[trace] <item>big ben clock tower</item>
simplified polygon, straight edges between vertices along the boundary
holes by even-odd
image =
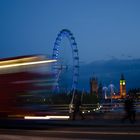
[[[127,97],[126,96],[126,82],[124,78],[124,76],[125,75],[121,74],[120,85],[120,94],[121,98]]]

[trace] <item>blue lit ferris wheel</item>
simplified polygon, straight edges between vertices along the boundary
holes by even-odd
[[[61,77],[61,72],[63,69],[67,69],[67,68],[66,64],[65,66],[60,64],[59,62],[60,48],[62,40],[64,37],[68,38],[71,48],[71,52],[67,52],[70,53],[71,53],[72,65],[72,83],[71,81],[72,85],[71,83],[70,88],[69,90],[73,90],[77,89],[79,73],[79,60],[77,44],[73,35],[70,30],[66,29],[64,29],[59,32],[55,41],[53,50],[52,59],[56,59],[58,61],[54,63],[52,67],[54,72],[56,76],[56,84],[57,82],[56,89],[58,90],[60,89],[60,85],[59,80]]]

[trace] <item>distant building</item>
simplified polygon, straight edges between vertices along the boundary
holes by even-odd
[[[126,82],[123,74],[121,75],[120,84],[120,94],[121,98],[127,97],[126,96]]]
[[[96,77],[92,77],[90,80],[90,94],[98,96],[98,81]]]
[[[107,87],[102,87],[102,86],[101,82],[98,87],[98,80],[95,76],[91,78],[90,79],[90,93],[91,95],[95,95],[98,96],[98,97],[100,101],[104,99],[118,99],[125,98],[126,96],[126,81],[123,74],[122,73],[120,80],[120,91],[118,92],[113,84],[111,84]]]
[[[101,82],[100,81],[98,88],[98,97],[100,104],[104,98],[103,95],[103,90],[102,92],[103,87]]]

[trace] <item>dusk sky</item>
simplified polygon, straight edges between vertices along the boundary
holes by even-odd
[[[58,33],[63,29],[69,29],[73,34],[76,40],[78,46],[79,52],[80,61],[87,63],[97,60],[106,60],[114,58],[121,59],[129,59],[140,58],[140,0],[0,0],[0,58],[16,56],[20,55],[37,54],[47,54],[51,56],[54,43]]]

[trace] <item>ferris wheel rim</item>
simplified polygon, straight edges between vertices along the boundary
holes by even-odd
[[[76,89],[78,84],[79,70],[79,58],[77,44],[73,35],[70,30],[66,29],[64,29],[60,31],[57,36],[54,44],[53,50],[52,59],[54,59],[58,60],[59,52],[59,48],[62,40],[64,36],[68,38],[72,51],[72,55],[73,65],[72,65],[73,67],[72,78],[73,76],[72,80],[73,78],[72,83],[71,90],[75,90]],[[54,65],[58,64],[56,63],[58,62],[54,63]],[[55,67],[52,68],[55,69]]]

